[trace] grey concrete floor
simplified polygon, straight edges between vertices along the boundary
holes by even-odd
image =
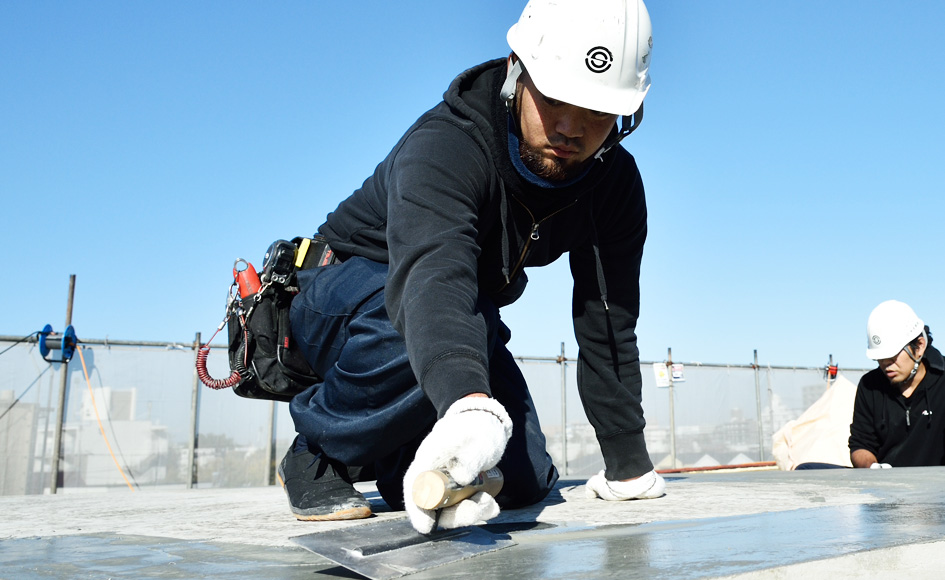
[[[765,471],[705,472],[667,475],[667,495],[660,499],[617,503],[584,499],[583,480],[564,480],[543,504],[505,512],[482,528],[516,543],[510,547],[422,571],[408,578],[645,578],[650,580],[721,578],[785,580],[827,578],[888,578],[891,573],[908,574],[910,578],[945,578],[945,466],[883,470]],[[81,493],[62,490],[57,495],[0,497],[0,578],[359,578],[363,577],[299,546],[292,537],[401,520],[405,514],[387,510],[372,487],[359,484],[377,510],[373,518],[352,522],[297,522],[290,514],[281,488],[261,488]]]

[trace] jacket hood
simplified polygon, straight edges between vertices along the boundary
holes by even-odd
[[[505,58],[491,60],[466,70],[455,78],[443,96],[444,102],[449,106],[453,113],[474,123],[492,155],[497,167],[510,166],[507,149],[504,145],[508,130],[508,119],[496,114],[496,109],[500,107],[505,111],[499,96],[499,91],[505,76]]]

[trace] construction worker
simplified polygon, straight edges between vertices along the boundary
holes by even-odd
[[[418,473],[439,468],[460,485],[498,464],[506,483],[495,498],[482,492],[437,516],[440,527],[457,527],[489,519],[503,507],[525,506],[543,500],[558,480],[525,380],[506,347],[510,334],[498,311],[520,297],[528,280],[522,268],[547,265],[568,252],[573,280],[573,321],[579,348],[578,384],[589,419],[596,430],[606,468],[588,481],[588,494],[610,501],[663,496],[665,483],[654,470],[644,442],[640,367],[635,331],[639,310],[639,273],[647,229],[644,190],[635,161],[618,143],[638,126],[650,81],[651,24],[642,0],[531,0],[507,35],[512,54],[465,70],[451,83],[442,102],[420,117],[357,191],[343,201],[319,228],[342,263],[299,273],[300,292],[290,309],[293,333],[314,370],[325,380],[296,396],[289,406],[299,435],[278,468],[293,514],[303,520],[351,519],[370,516],[370,505],[351,483],[375,479],[382,498],[394,509],[405,508],[415,529],[427,533],[434,525],[434,512],[416,507],[409,492]]]
[[[945,362],[941,353],[932,346],[931,331],[907,304],[892,299],[878,305],[868,318],[867,333],[868,343],[867,356],[878,362],[878,367],[863,376],[857,387],[849,444],[853,466],[861,468],[882,468],[906,466],[945,465]]]

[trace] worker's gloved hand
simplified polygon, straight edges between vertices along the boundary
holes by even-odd
[[[481,472],[493,468],[502,457],[512,432],[512,422],[504,407],[497,400],[483,397],[467,397],[454,402],[420,445],[413,461],[405,474],[403,486],[405,507],[411,523],[416,530],[425,534],[431,531],[436,520],[434,511],[420,508],[413,501],[412,492],[414,481],[421,472],[438,469],[446,473],[459,485],[470,484]],[[493,518],[499,513],[499,506],[491,496],[483,492],[479,492],[456,505],[441,509],[438,524],[445,528],[456,528],[474,524]]]
[[[870,469],[888,469],[893,467],[889,464],[885,463],[873,463],[870,465]]]
[[[605,477],[603,470],[588,480],[585,490],[585,494],[588,499],[600,498],[611,501],[619,501],[635,499],[649,499],[661,497],[665,491],[665,480],[653,470],[634,480],[628,481],[608,481]]]

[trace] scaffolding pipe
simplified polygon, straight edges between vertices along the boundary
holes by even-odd
[[[51,467],[50,494],[56,494],[58,487],[59,466],[60,462],[64,416],[68,376],[68,361],[62,360],[60,370],[61,376],[58,401],[53,452]],[[74,295],[76,275],[72,274],[70,278],[65,327],[68,328],[72,322]]]
[[[769,366],[766,372],[766,380],[769,403],[769,417],[770,433],[773,435],[776,429],[775,425],[774,406],[774,394],[771,379],[772,374]],[[772,455],[773,453],[773,441],[772,443]]]
[[[760,383],[757,349],[754,349],[754,360],[753,365],[755,385],[756,403],[756,413],[758,425],[759,449],[759,461],[764,461],[764,457],[765,451],[764,446],[763,423],[761,398]]]
[[[194,350],[194,371],[192,385],[190,431],[188,435],[188,461],[187,488],[191,490],[197,482],[197,475],[196,452],[198,441],[198,421],[199,411],[200,381],[196,369],[197,358],[201,344],[201,332],[195,333]]]
[[[563,473],[566,477],[569,473],[568,466],[567,429],[567,405],[566,382],[566,370],[565,343],[561,341],[561,346],[560,355],[557,361],[560,367],[561,376],[560,385],[561,407],[561,433],[563,464]]]
[[[275,477],[276,473],[276,451],[275,447],[277,432],[277,408],[275,400],[269,400],[268,439],[266,443],[265,456],[267,458],[266,467],[263,485],[275,485],[276,481]]]
[[[669,384],[668,382],[669,402],[670,430],[671,464],[672,468],[677,468],[676,439],[675,432],[676,434],[674,411],[674,392],[673,367],[671,347],[667,349],[668,353],[668,357],[666,362]]]

